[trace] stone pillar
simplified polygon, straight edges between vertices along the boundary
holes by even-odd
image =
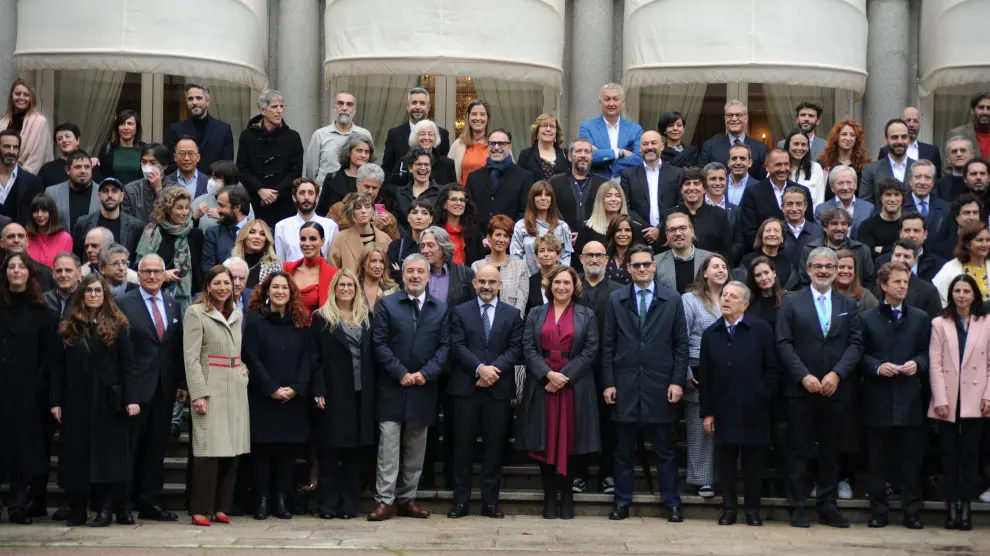
[[[573,16],[570,41],[571,51],[569,74],[570,84],[568,98],[568,127],[572,137],[576,137],[580,122],[601,114],[598,102],[600,87],[613,79],[614,71],[613,57],[615,52],[614,31],[614,7],[613,0],[574,0],[573,5]]]
[[[869,153],[876,153],[883,144],[884,126],[887,120],[898,117],[909,100],[908,87],[911,82],[909,62],[910,40],[909,34],[910,22],[909,0],[869,0],[868,7],[869,38],[867,48],[867,66],[868,76],[864,98],[864,108],[865,128]]]
[[[286,119],[289,126],[300,134],[304,146],[308,144],[310,137],[320,123],[321,62],[320,43],[320,0],[282,0],[279,4],[278,21],[277,88],[285,95]]]
[[[0,0],[0,89],[6,94],[12,82],[17,78],[18,74],[13,56],[16,44],[17,28],[17,0]],[[4,111],[7,103],[3,102]]]

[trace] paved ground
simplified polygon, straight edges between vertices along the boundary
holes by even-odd
[[[796,530],[778,521],[757,529],[741,525],[721,527],[710,521],[690,520],[676,526],[658,518],[631,518],[618,523],[599,517],[579,517],[572,521],[547,521],[537,516],[511,516],[502,521],[472,516],[457,521],[435,516],[427,520],[399,519],[379,524],[359,520],[343,521],[298,517],[290,521],[270,520],[261,524],[248,518],[234,518],[234,524],[197,528],[183,522],[170,524],[155,523],[126,527],[115,525],[105,529],[69,528],[45,521],[28,527],[0,524],[0,555],[89,556],[234,556],[267,553],[275,549],[292,549],[292,556],[306,556],[324,553],[329,549],[347,549],[347,555],[368,554],[503,554],[539,551],[575,554],[633,553],[741,555],[878,556],[941,554],[974,556],[990,554],[990,528],[967,532],[946,531],[930,526],[922,531],[910,531],[896,525],[877,531],[858,524],[845,531],[816,526],[807,530]]]

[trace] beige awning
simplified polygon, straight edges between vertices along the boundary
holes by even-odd
[[[985,27],[990,18],[990,0],[924,0],[921,18],[921,32],[920,67],[922,96],[926,96],[938,89],[955,86],[990,82],[990,36]]]

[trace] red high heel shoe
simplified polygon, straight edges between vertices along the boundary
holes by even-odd
[[[206,516],[198,515],[192,515],[192,524],[198,526],[210,526],[211,524],[210,520]]]
[[[222,512],[218,512],[214,515],[214,519],[217,523],[226,524],[230,524],[230,519],[226,514]]]

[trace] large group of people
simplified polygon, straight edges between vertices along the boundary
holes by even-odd
[[[936,477],[946,504],[946,529],[972,529],[972,500],[990,500],[980,487],[990,450],[990,356],[990,214],[990,92],[973,97],[973,122],[954,130],[944,149],[918,141],[919,112],[910,106],[884,126],[884,150],[871,162],[861,125],[848,119],[817,135],[823,108],[807,101],[796,106],[795,126],[774,149],[748,135],[748,107],[735,99],[725,104],[725,130],[698,147],[683,143],[685,120],[667,111],[652,130],[623,118],[624,91],[610,82],[600,90],[601,116],[582,122],[580,136],[565,146],[559,119],[540,114],[516,163],[511,132],[493,126],[489,105],[478,98],[468,104],[464,129],[455,139],[429,119],[430,94],[419,87],[407,92],[408,121],[389,131],[380,167],[370,132],[353,124],[359,99],[347,91],[333,98],[334,121],[314,133],[307,149],[284,120],[287,98],[265,90],[235,154],[229,125],[210,116],[210,87],[193,82],[184,87],[190,117],[169,127],[167,143],[143,143],[138,113],[124,110],[95,158],[79,148],[80,128],[68,121],[50,129],[29,83],[17,80],[0,123],[0,387],[11,394],[0,406],[0,475],[9,521],[24,524],[47,514],[47,479],[53,435],[59,431],[57,482],[68,498],[53,518],[78,526],[179,518],[161,500],[166,442],[182,432],[189,407],[188,509],[194,525],[228,523],[237,505],[256,519],[291,518],[296,460],[305,459],[321,519],[354,519],[363,485],[374,491],[373,521],[431,515],[417,503],[418,488],[443,482],[454,494],[449,519],[470,514],[473,461],[481,459],[481,516],[503,518],[498,496],[509,446],[539,463],[545,518],[574,518],[574,493],[586,490],[594,462],[601,491],[615,496],[609,520],[628,518],[644,436],[651,444],[668,522],[684,520],[675,442],[682,433],[687,445],[687,483],[702,497],[722,496],[721,526],[738,522],[737,478],[741,471],[745,523],[761,526],[761,497],[784,488],[793,527],[809,527],[809,495],[822,525],[849,527],[836,500],[850,498],[857,473],[867,475],[871,528],[889,525],[891,492],[899,492],[903,525],[919,529],[924,491]]]

